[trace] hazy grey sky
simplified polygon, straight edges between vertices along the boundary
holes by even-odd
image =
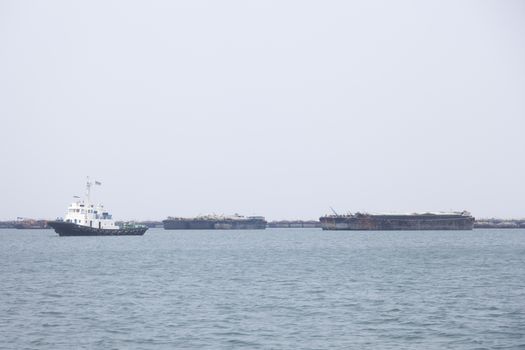
[[[74,194],[83,194],[86,174],[103,182],[93,193],[120,219],[161,219],[169,215],[185,216],[209,213],[261,214],[269,218],[316,218],[334,208],[340,211],[381,211],[470,210],[475,216],[525,217],[525,1],[184,1],[0,1],[0,154],[1,158],[0,220],[19,216],[53,218],[63,215]]]

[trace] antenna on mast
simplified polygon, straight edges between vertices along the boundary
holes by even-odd
[[[90,181],[89,175],[88,177],[87,175],[86,190],[86,201],[89,208],[90,201],[91,203],[90,197],[91,191],[91,187],[94,185],[101,185],[101,182],[95,180],[94,182]]]
[[[90,194],[92,183],[89,178],[89,176],[87,176],[86,189],[86,202],[88,205],[89,207],[90,199]]]
[[[90,199],[91,191],[91,187],[94,185],[101,185],[101,182],[95,180],[94,182],[90,181],[89,175],[88,177],[87,175],[86,190],[86,194],[85,213],[85,217],[87,221],[87,216],[89,208],[91,208],[91,197]]]

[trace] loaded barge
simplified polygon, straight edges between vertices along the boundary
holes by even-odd
[[[192,218],[170,217],[163,221],[164,229],[169,230],[219,230],[242,229],[246,230],[255,229],[266,229],[266,225],[267,223],[264,217],[260,216],[252,216],[246,217],[236,214],[232,216],[212,215],[200,216]]]
[[[454,212],[445,213],[439,212],[435,213],[429,212],[423,213],[401,214],[377,214],[359,213],[340,215],[336,214],[332,215],[327,215],[320,218],[321,226],[323,230],[419,230],[472,230],[475,219],[468,211]]]

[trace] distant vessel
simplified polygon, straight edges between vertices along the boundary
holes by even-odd
[[[14,228],[19,229],[49,229],[48,225],[46,220],[37,220],[19,217],[15,223],[13,224]]]
[[[86,198],[72,203],[69,207],[65,217],[63,220],[50,221],[46,223],[52,227],[59,236],[105,236],[138,235],[143,235],[148,228],[144,226],[140,226],[132,224],[124,224],[122,227],[116,226],[111,214],[105,210],[101,204],[91,204],[90,195],[92,185],[101,185],[99,181],[91,182],[88,177],[86,188]]]
[[[200,216],[193,218],[170,217],[163,221],[164,229],[169,230],[215,230],[244,229],[265,229],[267,223],[264,217],[260,216],[252,216],[246,217],[236,214],[232,216],[220,216],[216,215]]]
[[[17,228],[16,225],[17,224],[13,221],[0,221],[0,229],[6,229]]]
[[[468,211],[462,211],[464,212],[436,213],[429,212],[425,213],[401,214],[377,214],[359,213],[343,215],[336,214],[324,216],[320,218],[321,225],[323,230],[472,230],[475,219]]]
[[[281,220],[279,221],[273,221],[269,222],[267,226],[270,228],[320,228],[322,224],[318,221],[310,220]]]

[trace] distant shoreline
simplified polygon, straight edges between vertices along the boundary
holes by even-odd
[[[474,220],[474,229],[514,229],[525,228],[525,219],[515,219],[482,218]],[[18,228],[23,229],[47,229],[47,220],[37,219],[25,219],[23,220],[14,220],[0,221],[0,229]],[[317,220],[276,220],[267,222],[267,228],[321,228],[321,223]],[[163,224],[162,220],[147,220],[143,221],[134,221],[138,224],[142,224],[150,228],[163,228]],[[119,223],[125,222],[124,220]]]

